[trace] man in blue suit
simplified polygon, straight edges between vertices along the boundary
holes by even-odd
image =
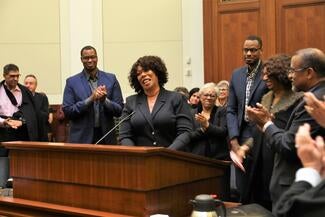
[[[96,143],[109,130],[114,127],[114,117],[119,117],[121,114],[123,106],[123,99],[119,83],[114,74],[102,71],[97,68],[97,61],[98,61],[96,49],[91,46],[85,46],[81,51],[81,61],[84,67],[83,71],[67,79],[63,98],[63,110],[66,118],[70,119],[70,127],[69,142],[74,143]],[[116,132],[112,132],[100,143],[105,144],[117,144]]]
[[[229,92],[227,111],[227,123],[231,149],[238,158],[242,162],[251,147],[244,143],[250,138],[252,138],[251,130],[254,126],[248,121],[245,110],[246,106],[253,105],[260,101],[263,95],[267,92],[267,88],[264,82],[261,78],[262,68],[262,62],[261,58],[262,50],[262,40],[257,36],[252,35],[247,37],[243,46],[243,55],[246,65],[240,68],[234,70],[230,83]],[[243,203],[243,199],[244,189],[247,184],[247,179],[250,165],[247,158],[244,162],[244,166],[246,170],[246,174],[238,168],[235,168],[235,173],[232,172],[231,180],[236,182],[234,187],[236,188]]]

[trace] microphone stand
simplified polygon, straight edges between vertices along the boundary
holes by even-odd
[[[94,144],[96,145],[100,142],[114,130],[122,123],[126,120],[130,118],[135,112],[134,110],[133,112],[128,115],[121,120],[111,129],[103,136]]]

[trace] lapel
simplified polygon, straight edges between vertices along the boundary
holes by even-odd
[[[240,89],[244,90],[240,92],[240,99],[238,99],[242,102],[245,102],[246,92],[247,75],[247,74],[247,65],[246,68],[245,66],[240,74],[238,81],[239,87],[238,85],[239,89],[241,85],[240,84],[244,85],[245,86]],[[245,104],[246,103],[242,104],[245,105]]]
[[[152,122],[152,119],[148,108],[147,101],[145,94],[141,93],[143,94],[138,95],[137,98],[137,110],[141,111],[140,112],[146,120],[152,129],[154,129]]]
[[[98,86],[103,85],[105,85],[103,74],[99,69],[98,71],[98,75],[97,73],[98,79]]]
[[[19,89],[20,88],[22,96],[22,100],[21,105],[22,106],[25,104],[27,104],[31,102],[34,104],[35,107],[35,97],[33,100],[33,96],[30,92],[30,94],[24,89],[25,87],[19,84],[18,85]]]
[[[89,83],[85,74],[87,72],[82,71],[80,74],[80,82],[83,87],[82,90],[83,90],[82,93],[79,94],[82,94],[82,98],[84,99],[88,98],[91,94],[92,93],[91,89],[89,85]]]
[[[291,114],[286,126],[286,130],[287,129],[290,127],[291,123],[293,121],[293,117],[294,118],[297,111],[301,110],[301,106],[302,108],[305,104],[305,100],[304,102],[303,96],[300,100],[299,104],[297,105]],[[318,89],[319,91],[319,87],[320,89],[325,83],[325,81],[319,83],[318,84],[307,91],[305,92],[310,92],[314,93],[316,97],[317,97],[315,93],[316,93]]]
[[[151,114],[152,119],[154,119],[156,115],[165,103],[166,102],[167,92],[165,89],[161,88],[159,95],[158,95],[154,106]]]

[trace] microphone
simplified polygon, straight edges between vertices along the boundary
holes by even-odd
[[[121,120],[111,129],[103,136],[94,144],[96,145],[109,135],[110,133],[118,127],[126,120],[130,118],[135,112],[134,110],[133,112],[132,112]]]

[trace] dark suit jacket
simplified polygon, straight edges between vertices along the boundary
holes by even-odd
[[[93,103],[86,105],[85,101],[92,93],[88,80],[84,71],[83,71],[67,79],[63,98],[63,110],[66,118],[70,119],[70,129],[69,142],[74,143],[93,143],[93,135],[95,123],[94,122],[94,108]],[[114,117],[119,117],[121,114],[123,106],[123,99],[119,83],[114,74],[98,71],[98,85],[106,85],[107,91],[107,99],[111,100],[107,106],[103,103],[99,103],[100,123],[102,134],[104,134],[114,126]],[[105,144],[117,144],[115,133],[113,132],[105,138]]]
[[[244,130],[243,127],[250,127],[248,124],[243,125],[244,119],[245,104],[246,90],[247,70],[247,66],[235,70],[232,75],[229,88],[229,93],[227,109],[227,120],[228,134],[230,139],[235,138],[233,137],[238,137],[241,143],[241,137],[243,136],[246,138],[252,135],[242,135],[241,132]],[[260,66],[255,77],[254,83],[249,98],[248,105],[255,106],[258,101],[259,103],[263,95],[267,92],[267,88],[264,82],[261,78],[262,68],[262,63]]]
[[[36,111],[34,99],[31,93],[25,86],[18,84],[19,87],[22,93],[22,103],[19,109],[21,112],[23,117],[26,121],[26,126],[28,134],[28,138],[19,137],[15,138],[9,138],[9,140],[39,141],[40,141],[39,136],[38,115],[37,111]],[[0,128],[0,141],[8,141],[7,134],[6,136],[7,132],[8,129],[2,128]]]
[[[305,123],[309,123],[311,127],[311,136],[314,137],[318,135],[325,136],[325,130],[319,125],[316,122],[307,112],[304,107],[305,103],[302,98],[294,109],[288,121],[285,129],[282,129],[273,124],[268,127],[265,132],[265,139],[267,142],[266,144],[277,153],[274,164],[277,169],[273,171],[270,187],[271,197],[272,201],[276,202],[284,191],[293,183],[295,176],[296,170],[302,166],[300,161],[296,153],[295,144],[295,135],[299,127]],[[317,98],[323,100],[323,96],[325,95],[325,80],[314,87],[309,90],[309,91],[314,93]]]
[[[49,108],[49,104],[47,96],[44,94],[35,92],[34,98],[35,104],[39,117],[39,122],[40,130],[39,134],[41,142],[42,141],[48,141],[49,123],[48,124]]]
[[[151,114],[149,111],[146,94],[141,93],[128,97],[123,111],[121,119],[131,113],[135,112],[130,118],[121,124],[119,133],[119,138],[122,145],[137,146],[152,146],[169,147],[170,149],[183,150],[188,143],[189,143],[190,137],[189,133],[193,128],[190,109],[184,96],[178,93],[166,90],[162,88],[160,91]]]
[[[223,160],[230,160],[229,154],[229,150],[227,140],[227,136],[226,111],[226,107],[220,107],[214,106],[210,115],[209,126],[204,133],[200,128],[200,124],[194,118],[194,124],[195,130],[191,134],[191,153],[207,157]],[[202,112],[202,107],[200,104],[197,108],[193,110],[193,116],[198,113]]]
[[[273,168],[274,169],[273,173],[278,177],[279,171],[276,170],[283,168],[280,165],[286,160],[279,155],[267,146],[267,141],[264,136],[264,133],[259,130],[256,127],[253,131],[254,145],[252,152],[253,160],[251,173],[249,179],[249,184],[246,190],[248,197],[250,193],[253,200],[248,202],[260,202],[253,199],[261,198],[265,201],[268,201],[271,206],[271,201],[269,188],[272,172]],[[264,95],[261,102],[264,107],[270,112],[274,115],[273,123],[280,129],[284,129],[285,128],[293,110],[294,110],[302,96],[302,93],[288,91],[275,106],[271,106],[274,96],[273,91],[269,91],[268,93]],[[280,188],[284,187],[287,188],[287,186],[283,186],[276,181],[271,184],[276,185]],[[290,160],[286,163],[290,164],[292,162]],[[273,192],[274,195],[278,192]],[[275,166],[273,164],[275,160]],[[286,171],[283,171],[284,174]]]
[[[279,217],[320,217],[325,216],[325,179],[320,184],[313,188],[309,183],[304,181],[296,182],[292,184],[288,191],[283,194],[277,204],[274,210],[275,215]]]

